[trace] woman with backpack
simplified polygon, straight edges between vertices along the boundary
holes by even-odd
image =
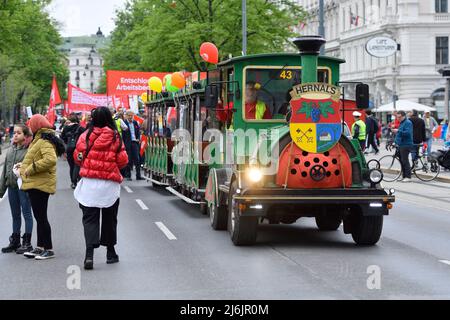
[[[120,258],[116,253],[114,248],[117,242],[117,219],[120,197],[120,185],[123,180],[120,170],[128,165],[128,157],[123,142],[108,107],[100,107],[92,111],[92,119],[87,129],[79,138],[74,155],[75,162],[80,166],[80,180],[73,195],[78,202],[83,213],[83,222],[86,247],[86,254],[84,264],[86,270],[93,269],[94,249],[103,246],[107,246],[107,264],[118,263]],[[102,214],[101,237],[100,234],[100,212]]]
[[[79,169],[75,163],[73,157],[73,153],[76,147],[76,143],[83,130],[83,129],[79,124],[79,120],[76,114],[72,113],[68,118],[64,127],[61,134],[61,139],[65,142],[66,146],[66,153],[67,159],[69,166],[69,171],[71,183],[71,188],[75,190],[78,179],[78,175]]]
[[[15,251],[18,254],[23,254],[32,250],[31,241],[33,226],[33,220],[30,202],[27,193],[21,190],[18,185],[18,178],[14,172],[15,165],[22,162],[26,154],[32,139],[32,134],[30,130],[26,125],[19,124],[14,127],[14,132],[12,144],[6,156],[5,163],[0,178],[0,199],[8,192],[9,201],[13,223],[13,233],[10,238],[10,244],[6,247],[2,249],[2,253],[10,253]],[[25,221],[25,232],[22,238],[23,239],[22,246],[20,240],[22,220],[22,214]]]
[[[20,170],[20,175],[22,179],[22,190],[27,191],[31,204],[37,227],[37,245],[33,251],[24,253],[25,257],[40,260],[44,260],[54,258],[50,224],[48,220],[47,210],[49,197],[56,192],[56,174],[57,156],[61,156],[64,152],[64,143],[56,136],[51,124],[43,115],[37,114],[30,118],[29,125],[34,136],[34,138],[22,163],[17,165]]]

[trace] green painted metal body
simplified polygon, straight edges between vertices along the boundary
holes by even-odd
[[[335,85],[339,82],[339,74],[340,64],[346,61],[336,58],[320,56],[293,54],[264,54],[235,58],[218,64],[216,71],[232,71],[233,77],[228,81],[236,81],[238,85],[234,84],[234,88],[240,88],[241,95],[234,95],[232,100],[234,109],[232,123],[232,131],[254,129],[258,134],[263,130],[278,130],[279,140],[272,141],[269,139],[268,144],[272,146],[289,134],[289,125],[285,119],[276,119],[264,121],[253,121],[244,119],[244,97],[243,93],[245,86],[245,73],[248,68],[272,68],[287,69],[291,68],[302,69],[302,82],[318,82],[317,70],[328,70],[328,83]],[[200,189],[205,187],[199,180],[200,171],[202,164],[196,163],[192,153],[191,162],[178,165],[174,162],[172,172],[168,172],[168,160],[170,156],[168,151],[166,138],[152,137],[146,152],[146,165],[148,169],[163,175],[172,174],[177,183],[189,188]],[[362,174],[366,174],[366,163],[357,141],[351,141],[356,155],[350,161],[355,162],[360,166]],[[245,158],[249,159],[258,146],[257,140],[248,138],[245,142]],[[178,97],[194,95],[204,95],[205,82],[202,90],[185,91]],[[150,101],[149,106],[160,104],[163,100],[173,103],[173,97]],[[225,164],[211,164],[208,168],[224,168]],[[266,187],[279,188],[269,178]],[[235,170],[242,170],[248,165],[248,161],[244,165],[235,166]],[[223,138],[230,134],[230,130],[223,128]],[[226,159],[228,154],[223,154],[221,158]],[[192,152],[194,148],[193,142],[190,147]],[[209,84],[213,83],[214,79],[209,79]],[[355,189],[363,185],[353,185]],[[234,144],[235,149],[237,144],[235,139]]]

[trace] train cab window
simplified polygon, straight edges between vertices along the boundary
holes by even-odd
[[[235,81],[234,70],[232,67],[227,69],[223,69],[221,73],[222,84],[220,88],[220,94],[216,114],[216,118],[221,124],[221,126],[229,127],[231,125],[233,113],[235,95],[238,87]]]
[[[284,120],[289,109],[290,105],[292,87],[301,83],[301,68],[266,67],[262,68],[250,67],[245,69],[245,89],[243,94],[244,108],[243,112],[245,120],[249,121],[256,120],[262,120],[266,121],[273,120]],[[328,83],[330,78],[329,69],[318,69],[318,81]]]

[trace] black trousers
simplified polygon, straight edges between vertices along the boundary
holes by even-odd
[[[82,222],[83,221],[86,248],[98,248],[100,245],[105,246],[115,246],[117,242],[117,218],[120,199],[118,199],[114,205],[108,208],[104,208],[86,207],[80,204],[83,214]],[[100,212],[102,217],[101,228],[101,236],[100,233]]]
[[[131,171],[135,165],[136,170],[136,178],[140,178],[141,177],[140,168],[141,163],[140,154],[140,144],[137,142],[133,141],[132,143],[131,141],[131,147],[128,154],[129,160],[128,166],[129,168],[129,177],[131,177]]]
[[[67,152],[67,159],[69,166],[69,170],[70,178],[71,182],[76,184],[78,180],[79,169],[75,163],[73,157],[73,151],[69,152]]]
[[[409,161],[409,156],[411,149],[411,147],[401,147],[399,148],[400,154],[400,158],[403,174],[403,178],[411,178],[411,165]]]
[[[360,144],[361,150],[364,151],[366,146],[366,141],[364,140],[358,140]]]
[[[47,212],[48,206],[48,202],[50,194],[35,189],[27,190],[29,197],[34,217],[35,217],[37,228],[37,246],[41,248],[47,249],[53,249],[51,233],[51,227],[48,218]]]
[[[372,134],[368,134],[367,138],[367,147],[368,149],[371,146],[378,154],[379,150],[375,140],[376,136],[374,133]]]

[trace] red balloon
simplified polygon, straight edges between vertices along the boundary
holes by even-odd
[[[219,60],[219,53],[217,48],[214,44],[209,42],[206,42],[201,45],[200,50],[200,54],[203,59],[207,62],[214,64],[217,64]]]

